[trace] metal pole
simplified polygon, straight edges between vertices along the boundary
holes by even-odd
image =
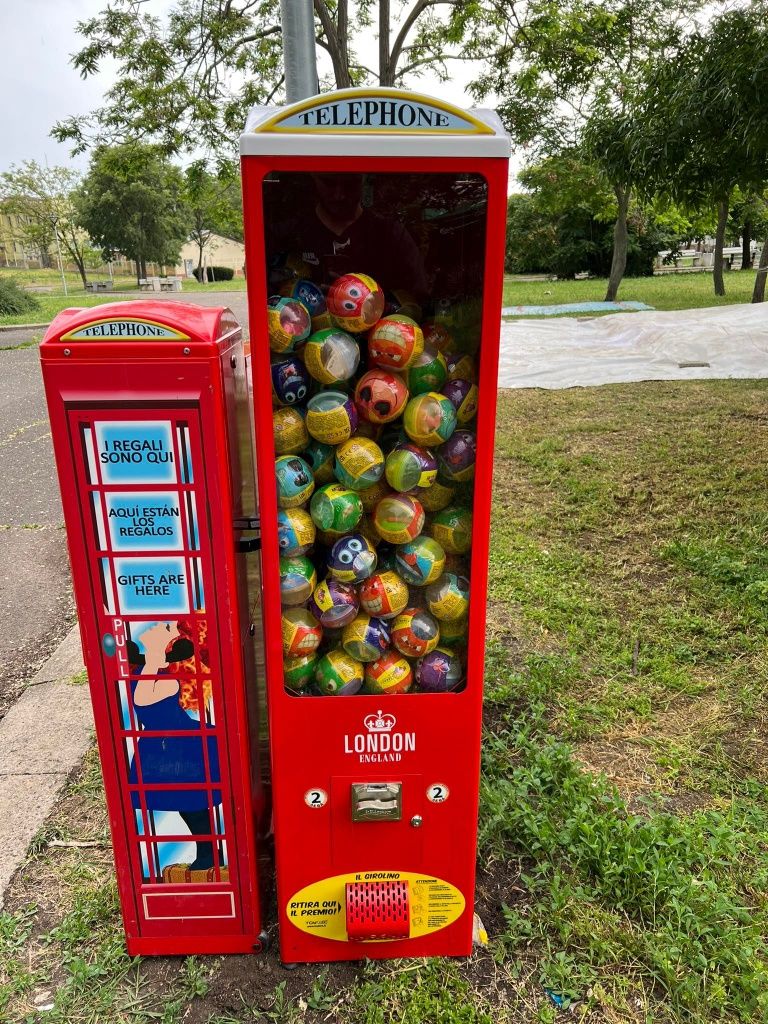
[[[54,223],[54,228],[56,243],[58,262],[62,280],[64,295],[68,297],[68,291],[61,254],[57,225],[58,224]]]
[[[316,61],[314,26],[313,0],[280,0],[286,91],[286,97],[289,103],[293,103],[318,93],[319,89]]]

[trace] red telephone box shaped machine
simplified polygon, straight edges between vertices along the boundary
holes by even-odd
[[[106,793],[128,950],[132,955],[247,952],[261,947],[262,908],[257,867],[258,840],[265,813],[258,745],[258,706],[252,649],[259,569],[243,554],[257,543],[247,538],[256,516],[250,420],[241,331],[231,311],[169,302],[124,302],[64,311],[52,322],[40,349],[80,625]]]
[[[262,498],[263,578],[281,954],[284,962],[468,954],[472,941],[489,521],[509,151],[508,139],[493,112],[460,110],[434,99],[395,90],[345,90],[284,108],[254,110],[241,141],[258,476]]]

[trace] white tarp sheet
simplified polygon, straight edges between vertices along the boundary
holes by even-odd
[[[499,387],[538,387],[550,389],[652,380],[670,380],[768,377],[768,302],[679,311],[624,313],[590,319],[560,318],[553,320],[518,320],[502,322],[499,373]]]

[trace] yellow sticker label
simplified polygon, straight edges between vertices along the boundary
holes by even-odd
[[[317,881],[298,891],[286,904],[286,914],[290,921],[302,931],[335,941],[347,941],[346,918],[346,884],[354,882],[384,882],[407,881],[409,891],[409,938],[417,938],[439,930],[455,922],[465,910],[465,897],[455,886],[434,876],[411,872],[386,871],[369,871],[343,874]]]
[[[84,324],[62,335],[60,341],[115,340],[189,340],[189,336],[165,324],[150,320],[139,318],[126,317],[98,320]]]

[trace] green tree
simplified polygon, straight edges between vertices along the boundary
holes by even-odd
[[[198,269],[202,269],[205,246],[213,232],[242,241],[243,236],[242,215],[242,201],[239,175],[229,163],[217,173],[211,172],[204,161],[196,161],[184,170],[184,181],[183,202],[187,210],[190,227],[189,238],[198,248]]]
[[[612,260],[614,227],[617,217],[616,198],[604,172],[596,164],[585,161],[582,150],[572,150],[559,153],[527,168],[519,175],[520,181],[529,191],[526,195],[509,197],[508,217],[507,269],[511,272],[545,271],[567,279],[585,271],[595,276],[607,276]],[[677,211],[673,217],[633,201],[627,215],[627,275],[638,276],[652,274],[657,252],[663,248],[676,248],[679,239],[689,228],[690,222]]]
[[[743,195],[764,191],[768,182],[768,98],[762,85],[768,80],[768,29],[765,4],[753,3],[743,9],[727,13],[713,21],[706,32],[695,33],[682,44],[673,58],[657,62],[637,114],[645,130],[634,139],[633,166],[636,178],[647,195],[658,191],[681,203],[698,206],[709,205],[717,211],[717,221],[713,279],[716,294],[725,295],[722,254],[732,203],[737,187]],[[768,264],[768,245],[764,245],[761,263],[765,262],[766,272],[758,272],[753,301],[762,301]]]
[[[493,19],[498,38],[490,50],[487,35],[468,45],[468,52],[477,57],[487,56],[482,73],[472,86],[478,100],[494,94],[501,99],[499,111],[510,133],[521,145],[532,146],[542,156],[586,145],[586,157],[600,166],[614,194],[616,207],[613,252],[606,301],[614,301],[626,267],[629,217],[634,186],[631,156],[634,134],[643,129],[632,113],[652,61],[675,47],[691,24],[694,13],[703,6],[701,0],[685,0],[672,4],[663,0],[502,0]]]
[[[79,173],[69,168],[43,166],[34,161],[25,161],[0,175],[0,192],[6,212],[18,214],[22,219],[21,233],[25,241],[39,253],[44,266],[49,265],[51,252],[55,250],[57,240],[64,253],[76,265],[84,287],[87,283],[87,251],[90,244],[77,219],[77,200],[81,179]]]
[[[158,143],[167,154],[199,151],[229,155],[252,104],[267,104],[280,98],[283,76],[279,0],[177,0],[161,16],[132,0],[112,0],[96,17],[78,23],[77,30],[86,42],[71,61],[83,79],[98,75],[106,63],[116,69],[116,83],[105,93],[105,103],[90,115],[68,117],[54,126],[53,137],[72,144],[75,152],[85,151],[92,143],[113,144],[130,137]],[[317,45],[328,54],[332,69],[331,80],[322,84],[339,88],[363,84],[399,85],[429,69],[446,79],[448,62],[461,56],[461,38],[467,22],[456,17],[457,8],[480,8],[453,0],[408,0],[393,17],[388,0],[377,4],[370,0],[314,0]],[[380,63],[375,70],[363,65],[356,52],[354,43],[378,30]],[[446,23],[438,16],[441,7],[451,15]]]
[[[100,246],[106,256],[119,252],[136,262],[138,279],[146,276],[146,265],[149,260],[162,264],[175,263],[189,227],[188,215],[182,201],[183,179],[181,171],[170,163],[157,146],[128,143],[120,146],[98,147],[94,153],[79,196],[79,220],[95,243]]]

